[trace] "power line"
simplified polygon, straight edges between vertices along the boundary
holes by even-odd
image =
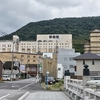
[[[8,35],[8,34],[0,29],[0,36],[3,36]]]

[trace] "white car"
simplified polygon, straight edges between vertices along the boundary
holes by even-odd
[[[2,79],[6,81],[7,79],[7,81],[10,80],[10,76],[8,75],[2,75]]]

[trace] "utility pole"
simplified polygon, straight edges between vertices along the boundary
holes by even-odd
[[[10,79],[12,82],[13,71],[13,67],[14,61],[13,63],[14,53],[14,41],[13,39],[12,50],[12,61],[11,70]]]
[[[40,55],[39,46],[39,40],[38,42],[38,51],[37,56],[38,54],[37,63],[37,79],[38,81],[39,72],[38,74],[39,68],[39,53]]]

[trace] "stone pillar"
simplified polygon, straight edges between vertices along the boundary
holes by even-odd
[[[90,75],[89,77],[90,73],[88,67],[89,66],[85,64],[84,66],[83,73],[83,100],[85,100],[85,89],[86,85],[85,87],[87,81],[91,80],[90,79]]]

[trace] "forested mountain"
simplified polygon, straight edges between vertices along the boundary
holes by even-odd
[[[84,17],[80,18],[57,18],[52,20],[48,20],[36,22],[31,22],[21,28],[15,32],[1,38],[0,39],[5,40],[10,40],[12,39],[12,35],[16,34],[17,35],[19,36],[21,41],[26,40],[24,41],[29,40],[36,40],[36,35],[39,34],[51,34],[49,33],[54,34],[70,34],[68,33],[72,34],[73,40],[73,49],[74,47],[76,51],[79,52],[83,53],[83,44],[89,40],[89,36],[90,32],[91,31],[95,29],[100,29],[100,17]]]

